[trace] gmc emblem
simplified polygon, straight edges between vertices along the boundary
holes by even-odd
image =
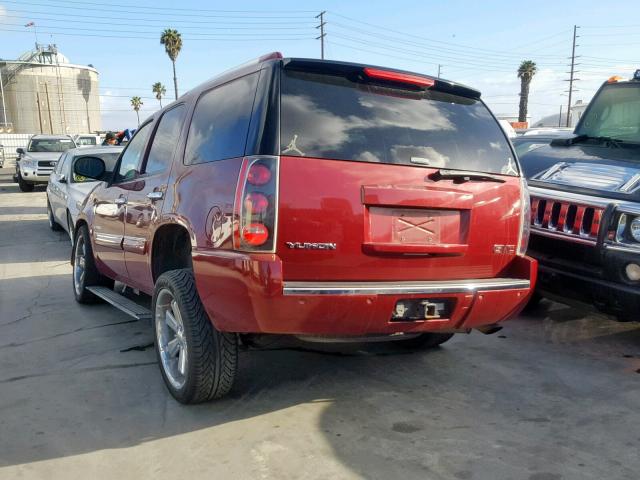
[[[501,245],[497,244],[493,246],[493,253],[496,254],[505,254],[512,255],[516,253],[516,249],[515,245]]]

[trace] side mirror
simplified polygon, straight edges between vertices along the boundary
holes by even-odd
[[[62,174],[60,176],[59,174],[58,181],[61,183],[67,183],[66,175]]]
[[[79,158],[75,161],[73,169],[74,174],[83,177],[89,178],[95,180],[101,180],[106,170],[104,161],[101,158],[88,156]]]
[[[24,154],[25,152],[24,148],[20,147],[16,149],[16,153],[20,155]]]

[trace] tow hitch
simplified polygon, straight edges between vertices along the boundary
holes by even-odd
[[[407,300],[401,300],[396,303],[392,316],[391,321],[420,321],[441,319],[449,317],[451,310],[451,300],[447,299],[409,299]]]

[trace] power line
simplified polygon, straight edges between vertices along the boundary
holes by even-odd
[[[181,30],[255,30],[257,26],[259,29],[274,30],[309,30],[314,25],[310,22],[307,26],[280,26],[281,24],[264,23],[266,24],[254,22],[249,23],[245,22],[207,22],[203,26],[199,25],[195,26],[172,23],[172,26]],[[23,23],[27,18],[32,21],[55,22],[60,22],[65,24],[94,25],[111,27],[113,23],[101,22],[88,19],[84,20],[77,20],[53,18],[48,18],[19,15],[4,15],[4,18],[9,18],[22,19]],[[129,26],[146,28],[151,27],[156,27],[155,25],[145,25],[138,23],[118,22],[118,26]],[[46,25],[38,24],[38,27],[46,27]],[[25,26],[21,23],[15,26]],[[75,27],[65,27],[71,29],[75,29]],[[225,26],[216,26],[221,24]]]
[[[163,16],[173,18],[179,17],[192,18],[192,17],[199,18],[264,18],[265,14],[259,15],[246,15],[247,12],[241,11],[236,11],[229,15],[223,14],[220,12],[216,14],[205,14],[198,10],[191,10],[195,13],[179,13],[173,8],[171,12],[159,12],[154,10],[153,14],[157,16]],[[46,7],[50,9],[53,5],[34,2],[30,2],[11,0],[3,0],[3,3],[17,4],[21,6]],[[91,9],[105,13],[113,13],[114,9],[112,4],[102,4]],[[121,8],[136,8],[131,5],[122,5],[117,9],[119,14],[127,13],[137,15],[141,13],[140,11],[124,10]],[[288,19],[305,19],[310,17],[299,15],[287,15],[279,12],[277,17],[268,17],[271,18],[279,18],[284,17]],[[77,6],[53,6],[58,9],[66,9],[77,10]],[[46,12],[35,12],[38,13],[48,13]]]
[[[288,19],[282,20],[271,20],[271,17],[264,20],[263,17],[241,17],[248,18],[252,21],[241,20],[236,20],[230,21],[223,17],[221,19],[215,20],[207,20],[191,19],[179,21],[172,20],[171,25],[184,25],[184,21],[190,24],[204,24],[209,25],[213,24],[234,25],[245,25],[252,26],[265,24],[266,25],[291,25],[292,22]],[[51,17],[63,17],[60,19],[54,19],[60,21],[69,21],[69,17],[76,18],[80,18],[82,22],[87,22],[87,16],[79,14],[65,13],[45,12],[15,9],[7,9],[6,11],[10,13],[23,13],[19,18],[28,19],[32,19],[34,15],[45,15]],[[152,22],[167,24],[167,20],[163,18],[159,19],[155,18],[135,17],[136,22]],[[296,21],[297,24],[306,24],[310,26],[316,25],[311,17],[305,22]],[[261,21],[253,21],[256,19],[262,19]],[[55,20],[52,18],[46,20]]]
[[[56,32],[39,30],[39,33],[60,35],[67,36],[88,37],[126,39],[153,40],[157,41],[159,37],[157,36],[150,37],[152,36],[110,35],[83,33]],[[226,42],[249,41],[264,41],[265,37],[247,38],[202,38],[183,36],[183,39],[191,41],[213,41]],[[311,37],[287,38],[268,38],[265,40],[276,41],[289,41],[312,40],[315,38],[310,36]],[[20,33],[29,33],[24,30],[10,29],[4,29],[1,31]]]
[[[196,8],[198,9],[180,7],[180,11],[207,12],[234,13],[256,13],[275,14],[280,15],[290,13],[313,13],[313,10],[293,10],[289,9],[283,10],[237,10],[211,9]],[[149,6],[125,4],[119,4],[109,3],[109,8],[117,7],[134,8],[144,10],[153,10],[151,11],[164,10],[175,11],[174,7]],[[104,9],[105,4],[94,2],[67,0],[47,0],[51,3],[56,3],[80,5],[86,7],[87,5],[103,7]],[[33,2],[20,2],[9,0],[4,0],[4,3],[13,3],[30,4]],[[78,8],[76,7],[61,7],[64,8]]]
[[[330,11],[329,13],[352,22],[366,25],[374,29],[376,33],[369,35],[380,36],[379,31],[382,30],[388,31],[402,36],[414,38],[424,42],[433,43],[440,45],[447,45],[465,51],[470,51],[487,52],[497,56],[510,57],[519,57],[523,55],[517,53],[509,54],[502,51],[481,48],[433,39],[403,32],[378,25],[376,25]],[[334,21],[331,25],[338,25]],[[553,57],[556,55],[545,55]],[[355,27],[347,27],[350,28],[355,29]]]
[[[250,32],[235,32],[213,33],[190,32],[190,35],[196,35],[202,37],[211,37],[215,38],[221,36],[236,37],[261,35],[266,36],[277,35],[282,36],[286,36],[286,38],[294,38],[309,37],[309,33],[265,32],[259,32],[254,29]],[[129,30],[122,30],[114,29],[102,30],[94,28],[84,28],[76,27],[70,28],[44,25],[40,28],[66,32],[83,31],[95,32],[116,33],[149,34],[155,34],[157,31]],[[11,24],[0,21],[0,25],[6,25],[16,27],[23,26],[20,24]]]

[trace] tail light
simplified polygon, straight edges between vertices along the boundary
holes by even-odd
[[[377,69],[369,67],[364,67],[364,74],[370,78],[392,82],[408,84],[425,88],[433,87],[435,84],[435,79],[409,74],[385,70]]]
[[[279,158],[274,156],[254,156],[244,158],[239,177],[236,193],[234,211],[235,219],[233,241],[234,249],[246,251],[273,252],[275,248],[278,199],[278,176]]]
[[[520,197],[521,211],[520,230],[518,243],[517,254],[521,256],[525,255],[527,250],[530,236],[531,208],[530,197],[526,180],[523,176],[521,180]]]

